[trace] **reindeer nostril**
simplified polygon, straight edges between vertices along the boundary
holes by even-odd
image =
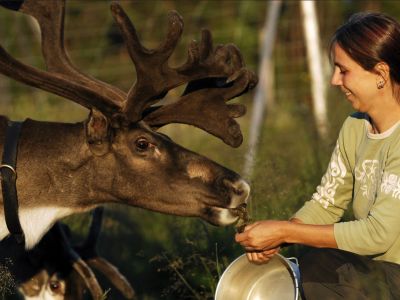
[[[245,192],[244,191],[242,188],[237,188],[233,187],[233,189],[232,189],[235,194],[240,196],[241,195]]]
[[[223,181],[226,186],[236,195],[239,196],[243,196],[247,197],[250,191],[250,188],[248,184],[243,180],[238,180],[234,182],[224,179]]]

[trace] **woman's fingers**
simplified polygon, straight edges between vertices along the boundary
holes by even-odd
[[[260,264],[258,263],[263,263],[267,262],[270,258],[271,257],[266,256],[261,253],[255,252],[247,252],[246,254],[249,261],[253,263]]]
[[[275,248],[280,245],[284,241],[283,230],[281,230],[281,226],[283,223],[283,221],[276,221],[267,220],[263,221],[259,221],[251,224],[245,227],[245,232],[238,234],[236,234],[235,239],[238,243],[248,251],[260,251],[264,249],[271,248]]]
[[[246,255],[249,261],[255,263],[259,264],[262,263],[267,263],[273,256],[279,252],[280,248],[279,247],[277,248],[271,249],[259,252],[246,252]]]
[[[280,247],[278,247],[276,248],[270,249],[262,251],[261,253],[263,253],[265,255],[274,255],[280,251]]]
[[[242,243],[247,240],[247,233],[245,231],[242,233],[236,233],[235,236],[235,241],[242,244],[243,247],[243,244]]]
[[[235,236],[235,241],[239,243],[242,243],[247,241],[248,240],[248,236],[249,232],[248,231],[259,224],[259,222],[254,222],[254,223],[246,225],[244,231],[241,233],[236,233]],[[242,244],[243,246],[245,245],[243,244]]]
[[[246,225],[244,231],[247,231],[258,225],[260,222],[259,221]]]

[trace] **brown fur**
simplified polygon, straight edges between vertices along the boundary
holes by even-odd
[[[168,14],[168,36],[157,49],[146,49],[139,40],[134,27],[120,5],[114,1],[111,5],[111,12],[120,29],[137,72],[137,81],[127,93],[105,83],[86,75],[73,66],[65,50],[63,39],[65,0],[25,0],[21,6],[7,6],[33,17],[38,21],[42,35],[42,49],[47,71],[35,69],[16,60],[0,46],[0,73],[26,84],[48,91],[76,102],[92,110],[89,119],[82,123],[70,124],[41,122],[30,120],[25,121],[19,143],[17,166],[17,186],[23,229],[28,227],[30,218],[41,222],[39,231],[48,229],[59,217],[90,209],[104,202],[116,202],[170,214],[200,217],[215,225],[228,225],[237,220],[231,209],[246,201],[249,191],[248,185],[235,173],[208,159],[183,148],[165,136],[157,133],[155,129],[169,123],[184,123],[196,126],[220,138],[229,145],[236,147],[243,141],[240,127],[234,119],[246,113],[243,105],[229,105],[225,103],[254,87],[257,79],[253,72],[246,69],[240,51],[232,44],[213,46],[210,32],[203,29],[200,43],[192,42],[189,47],[188,58],[184,64],[175,68],[169,67],[168,61],[183,31],[182,17],[174,10]],[[171,89],[187,82],[187,87],[183,95],[174,103],[158,107],[153,106]],[[0,149],[3,144],[6,118],[2,117],[0,121]],[[4,217],[0,213],[0,225]]]

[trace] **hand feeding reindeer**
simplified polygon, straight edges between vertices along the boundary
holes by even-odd
[[[64,47],[63,34],[65,1],[26,0],[0,3],[10,8],[32,16],[39,22],[42,36],[42,49],[47,71],[39,70],[17,61],[0,46],[0,73],[24,83],[66,98],[87,107],[91,113],[86,121],[75,124],[40,122],[27,119],[23,124],[18,144],[16,188],[18,192],[18,216],[24,234],[26,249],[32,248],[58,219],[68,215],[93,209],[100,204],[109,202],[120,203],[175,215],[200,217],[212,224],[219,225],[229,225],[238,220],[236,209],[248,200],[249,186],[239,175],[202,156],[181,147],[155,130],[169,123],[183,123],[196,126],[219,138],[233,147],[239,146],[243,140],[240,129],[234,118],[242,116],[245,112],[244,106],[225,103],[255,86],[257,80],[254,74],[246,69],[240,51],[233,44],[213,46],[209,30],[203,30],[200,44],[194,41],[190,44],[186,63],[176,68],[168,67],[168,61],[182,33],[183,25],[182,18],[175,12],[170,12],[167,36],[157,49],[146,49],[140,42],[133,25],[119,4],[112,3],[111,10],[125,40],[129,54],[136,68],[137,80],[128,93],[84,74],[72,65]],[[186,83],[187,87],[182,96],[174,103],[162,106],[156,106],[169,90]],[[0,155],[3,150],[5,137],[10,121],[5,117],[0,117]],[[8,236],[4,212],[0,209],[0,240]],[[7,169],[1,168],[3,175]],[[5,200],[0,198],[0,206]]]

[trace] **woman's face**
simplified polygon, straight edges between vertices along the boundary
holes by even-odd
[[[356,62],[336,43],[332,50],[332,55],[334,63],[334,71],[331,80],[331,84],[339,87],[355,110],[368,113],[374,110],[379,103],[379,91],[377,88],[377,82],[383,79],[376,73],[366,70]]]

